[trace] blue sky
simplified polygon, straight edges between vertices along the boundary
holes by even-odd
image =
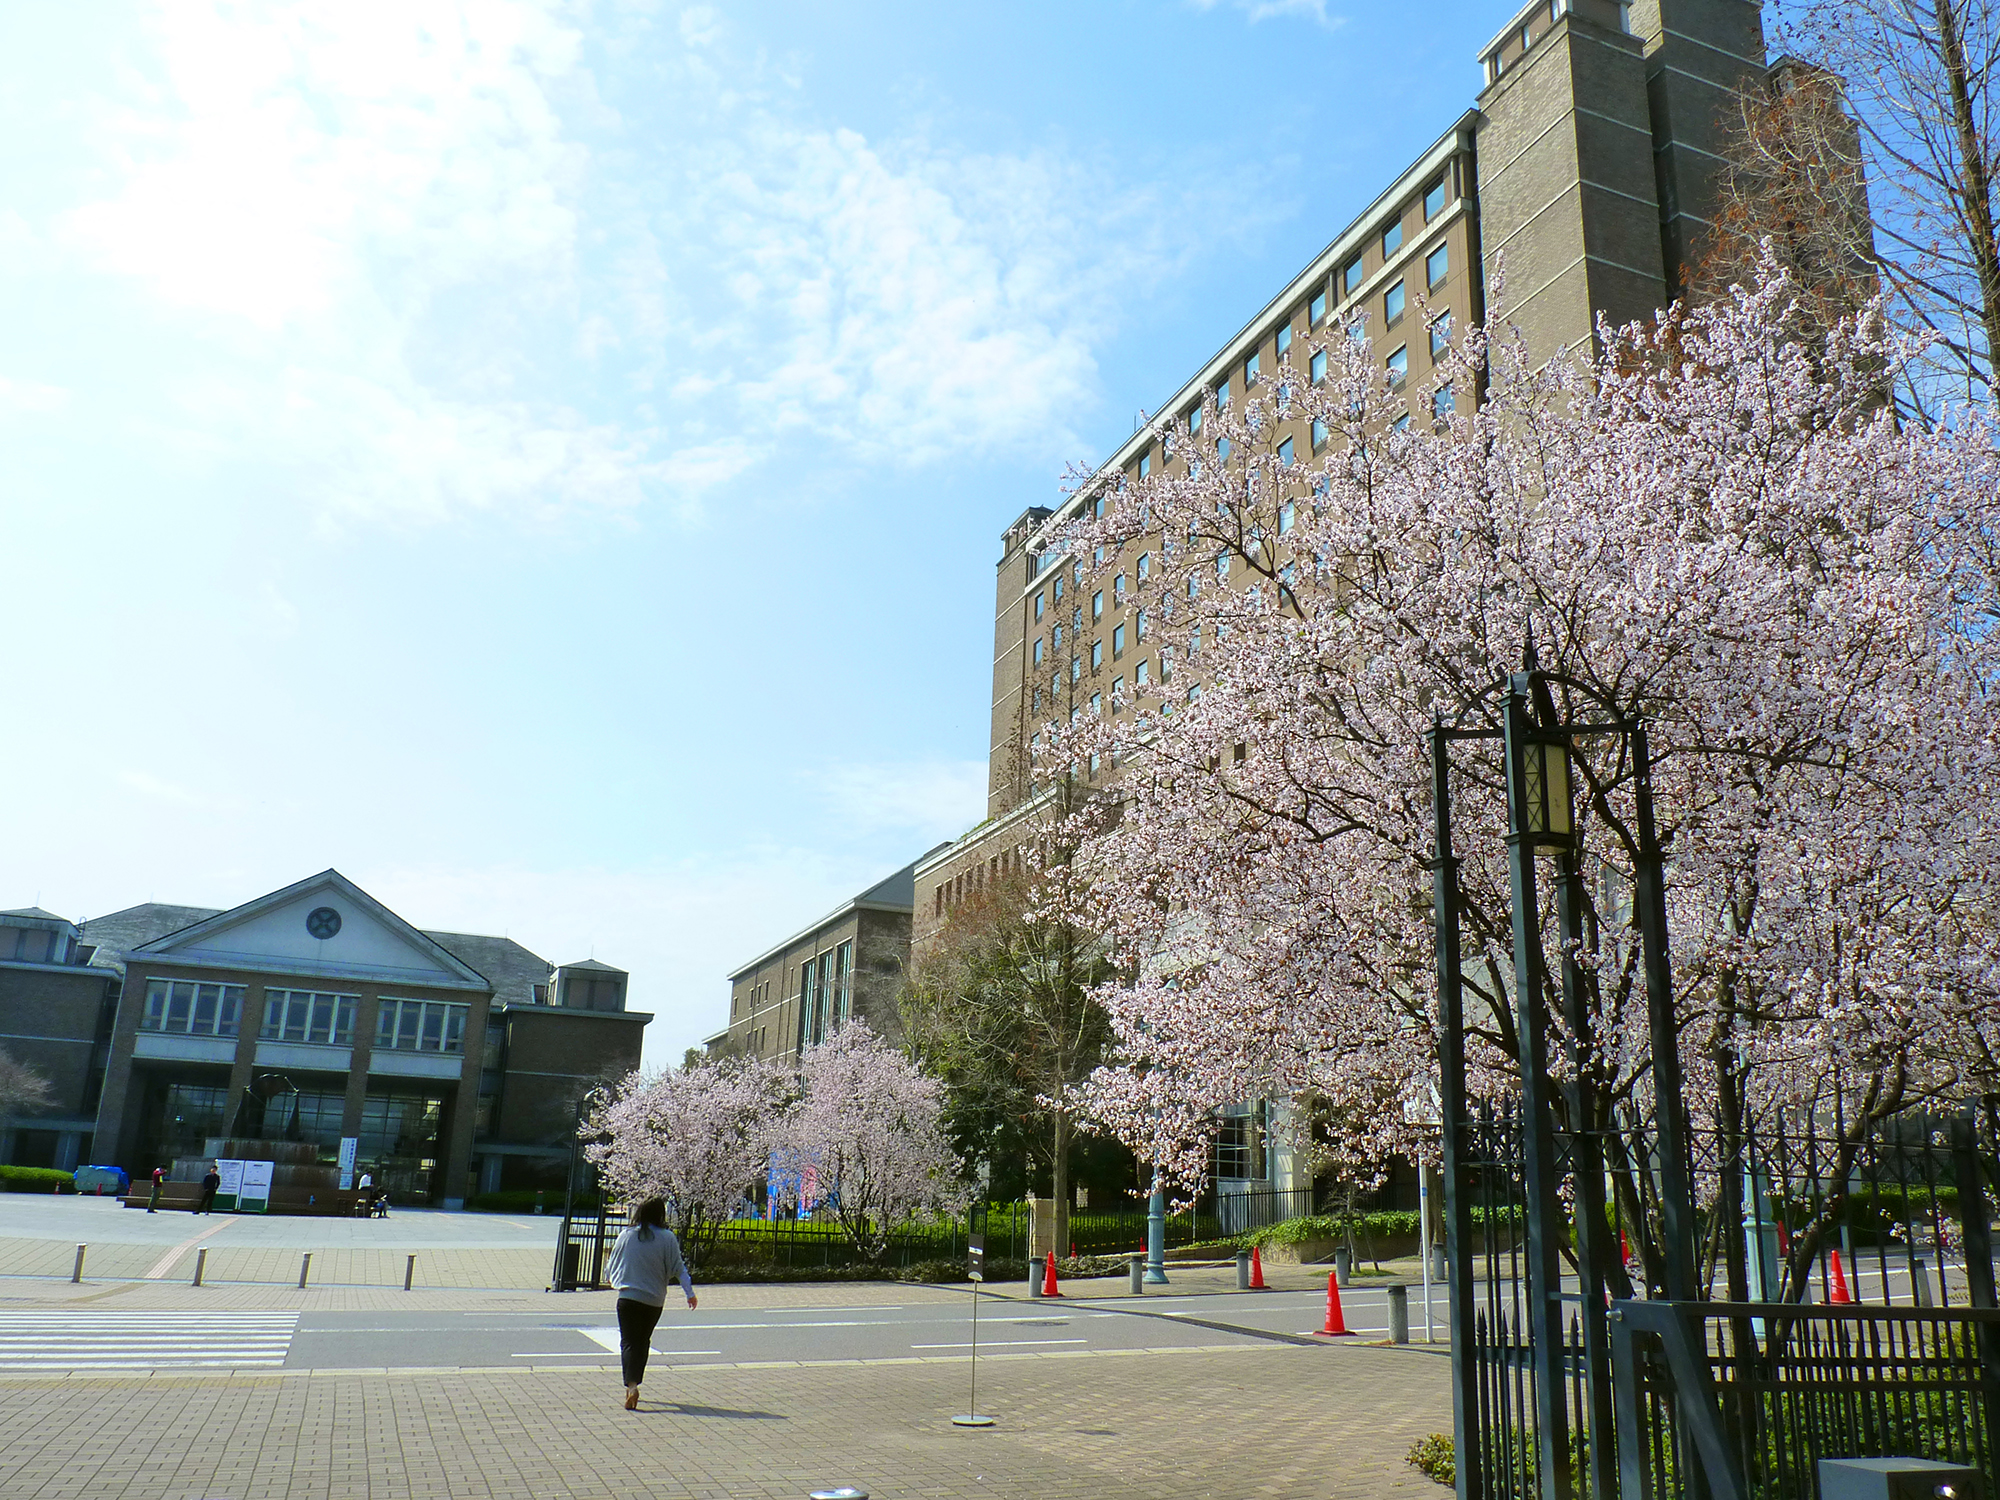
[[[508,933],[558,962],[593,955],[632,970],[634,1005],[655,1011],[647,1059],[665,1063],[726,1019],[726,970],[982,814],[996,537],[1026,505],[1049,502],[1064,463],[1104,454],[1472,101],[1476,51],[1512,7],[1438,3],[1413,41],[1395,7],[1275,0],[926,5],[437,3],[171,4],[13,7],[0,11],[0,348],[0,615],[12,684],[0,755],[10,814],[0,852],[0,907],[34,902],[79,919],[148,899],[226,907],[331,864],[422,926]]]

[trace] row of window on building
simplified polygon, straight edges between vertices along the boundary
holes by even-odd
[[[165,1033],[220,1037],[238,1036],[246,986],[230,984],[151,980],[140,1028]],[[358,995],[266,988],[260,1039],[351,1046]],[[460,1053],[470,1006],[464,1003],[384,998],[378,1002],[374,1047],[411,1051]]]
[[[1366,282],[1368,255],[1364,252],[1352,256],[1335,274],[1333,286],[1313,293],[1304,307],[1308,329],[1320,328],[1335,305],[1335,290],[1344,298],[1353,298]],[[1442,216],[1451,202],[1449,170],[1426,185],[1419,201],[1426,226]],[[1400,277],[1382,292],[1383,333],[1398,327],[1407,310],[1408,277]],[[1449,242],[1440,241],[1424,254],[1425,292],[1435,292],[1448,278],[1451,267]],[[1441,358],[1450,344],[1454,323],[1449,309],[1434,310],[1425,328],[1432,363]],[[1205,399],[1212,398],[1218,408],[1227,408],[1231,398],[1231,378],[1227,376],[1180,418],[1190,437],[1200,436]],[[1387,266],[1404,244],[1404,214],[1400,213],[1379,232],[1380,265]],[[1409,348],[1407,341],[1388,353],[1384,360],[1391,388],[1400,387],[1408,378]],[[1296,308],[1274,329],[1272,337],[1278,363],[1287,364],[1298,314]],[[1239,386],[1246,391],[1260,379],[1261,339],[1257,348],[1243,358]],[[1441,420],[1451,415],[1455,403],[1449,385],[1432,394],[1432,417]],[[1316,384],[1328,378],[1329,362],[1323,349],[1309,360],[1309,378]],[[1314,452],[1320,452],[1332,437],[1323,421],[1314,420],[1310,436]],[[1344,309],[1351,320],[1350,335],[1360,340],[1369,334],[1355,304]],[[1037,576],[1062,558],[1061,552],[1053,549],[1035,557],[1034,571]],[[1141,479],[1151,475],[1151,451],[1139,455],[1134,473]],[[1281,443],[1280,461],[1292,462],[1290,438]],[[1393,430],[1406,428],[1409,418],[1406,412],[1391,423]],[[1102,612],[1101,599],[1093,599],[1093,620]],[[1035,620],[1042,618],[1043,599],[1037,595]],[[1062,579],[1055,579],[1056,600],[1062,599]],[[1225,439],[1218,452],[1225,461],[1228,456]]]
[[[801,967],[800,991],[802,1042],[808,1045],[820,1044],[851,1014],[853,943],[849,940],[828,951],[806,961]]]
[[[770,981],[761,981],[732,996],[732,1020],[742,1013],[755,1014],[769,1006]]]
[[[934,891],[934,915],[940,916],[973,894],[1004,878],[1021,875],[1025,868],[1025,856],[1020,848],[1011,848],[992,855],[985,860],[968,865],[946,881],[941,881]]]

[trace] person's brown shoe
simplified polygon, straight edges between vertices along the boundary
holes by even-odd
[[[625,1397],[624,1406],[626,1410],[637,1410],[639,1402],[639,1397],[637,1391],[629,1391]]]

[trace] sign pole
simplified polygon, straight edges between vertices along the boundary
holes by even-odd
[[[986,1219],[986,1206],[982,1192],[981,1201],[974,1204],[968,1216],[968,1264],[972,1309],[969,1369],[969,1410],[965,1413],[952,1417],[952,1426],[968,1428],[983,1428],[994,1426],[994,1418],[979,1413],[976,1397],[976,1373],[978,1300],[983,1277]]]

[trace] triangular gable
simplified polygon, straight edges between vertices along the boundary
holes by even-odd
[[[365,979],[438,988],[486,990],[492,988],[481,974],[333,869],[326,871],[131,949],[128,959],[151,957],[255,971]]]

